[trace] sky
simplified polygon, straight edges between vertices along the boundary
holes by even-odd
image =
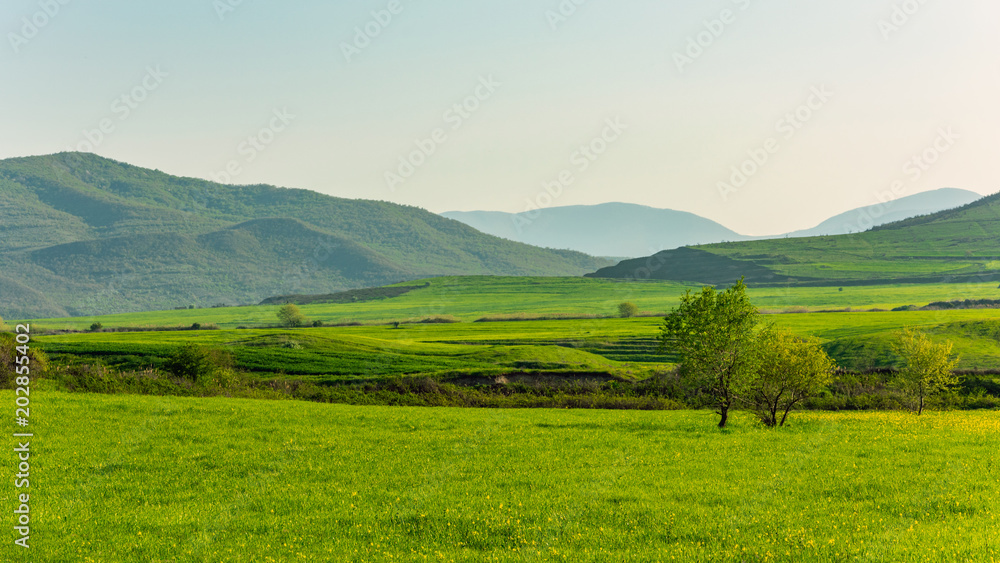
[[[390,201],[440,212],[455,210],[527,211],[539,208],[619,201],[694,212],[746,235],[767,235],[808,228],[849,209],[943,187],[963,188],[986,195],[1000,191],[996,166],[1000,135],[1000,3],[990,0],[855,0],[812,2],[785,0],[467,0],[289,1],[241,0],[172,0],[168,3],[115,0],[4,0],[0,7],[0,158],[80,150],[173,174],[233,183],[305,188],[340,197]]]

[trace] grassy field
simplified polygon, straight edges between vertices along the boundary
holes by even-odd
[[[855,232],[846,235],[780,238],[749,241],[717,243],[669,250],[650,257],[624,261],[589,275],[614,278],[649,277],[665,280],[692,280],[717,283],[733,283],[743,274],[749,283],[780,284],[789,282],[820,286],[859,285],[872,283],[876,280],[913,283],[982,282],[1000,280],[996,241],[1000,228],[1000,194],[994,194],[975,202],[958,208],[896,222],[869,229],[861,225],[845,226]]]
[[[109,332],[61,334],[35,337],[35,343],[57,358],[64,355],[99,359],[106,363],[136,369],[161,366],[166,357],[188,341],[232,350],[239,367],[263,377],[287,376],[327,382],[401,375],[498,374],[522,370],[610,374],[627,378],[643,378],[657,371],[665,371],[674,359],[657,351],[660,317],[645,317],[628,319],[574,319],[506,322],[427,324],[313,328],[146,332]],[[927,329],[933,338],[954,341],[962,369],[1000,369],[1000,309],[977,310],[913,311],[869,313],[814,313],[767,315],[763,319],[798,334],[819,338],[842,365],[852,366],[868,353],[887,358],[890,335],[904,325]]]
[[[33,396],[32,541],[30,555],[4,541],[0,559],[13,562],[208,561],[574,561],[999,561],[1000,541],[995,533],[1000,512],[1000,422],[995,413],[928,413],[921,417],[896,413],[834,414],[794,413],[790,426],[778,432],[761,429],[741,415],[727,432],[714,429],[712,414],[699,412],[425,409],[339,406],[296,402],[39,393]],[[12,488],[4,487],[4,512],[12,511]],[[0,401],[10,405],[14,394],[0,390]]]
[[[995,194],[973,204],[923,217],[917,217],[850,235],[752,241],[744,243],[722,243],[697,247],[717,255],[767,266],[776,273],[810,278],[867,280],[924,277],[927,281],[965,275],[981,275],[985,278],[996,279],[997,267],[996,235],[1000,228],[1000,197]]]
[[[659,281],[629,282],[603,279],[571,278],[463,277],[434,278],[401,285],[430,285],[391,299],[356,303],[311,304],[302,306],[303,313],[311,319],[329,323],[362,322],[367,323],[416,320],[445,314],[465,322],[496,315],[531,316],[615,316],[619,302],[633,301],[642,312],[661,314],[675,307],[685,289],[698,289],[698,286]],[[908,305],[922,306],[932,302],[965,299],[1000,298],[1000,292],[995,283],[970,283],[966,284],[914,284],[805,288],[751,288],[750,295],[755,305],[766,311],[892,308]],[[33,321],[38,328],[84,330],[97,321],[107,327],[130,326],[189,326],[194,323],[217,325],[224,328],[249,327],[276,324],[277,305],[262,306],[174,310],[87,317],[40,319]]]

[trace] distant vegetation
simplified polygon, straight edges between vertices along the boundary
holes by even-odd
[[[0,314],[16,318],[91,315],[227,303],[256,303],[268,297],[298,293],[321,294],[431,276],[465,274],[518,275],[579,275],[612,263],[572,251],[542,249],[483,234],[465,225],[417,208],[384,202],[335,198],[311,191],[261,186],[232,186],[178,177],[109,160],[91,154],[65,153],[0,161],[0,214],[4,219],[4,236],[0,241]]]
[[[995,243],[1000,236],[1000,193],[958,208],[880,226],[865,232],[843,235],[721,243],[665,251],[650,257],[625,261],[589,275],[596,277],[671,280],[726,285],[744,276],[749,286],[832,286],[845,287],[889,283],[997,282],[1000,278],[1000,254]]]
[[[389,299],[400,296],[414,290],[429,287],[431,282],[418,285],[400,285],[352,290],[330,294],[316,295],[291,295],[271,297],[262,301],[260,305],[269,305],[291,303],[299,305],[340,303],[365,303],[378,300]]]
[[[1000,308],[1000,299],[964,299],[966,300],[941,301],[933,302],[922,308],[924,310],[937,310],[960,309],[995,308]]]
[[[290,303],[280,307],[277,313],[277,317],[281,325],[290,328],[298,327],[306,324],[307,320],[303,314],[300,311],[297,305]]]
[[[629,318],[637,316],[639,312],[638,306],[631,302],[624,302],[619,304],[618,309],[620,317],[625,318]]]

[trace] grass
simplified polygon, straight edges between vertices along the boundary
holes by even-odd
[[[192,340],[207,346],[223,347],[233,352],[239,367],[261,378],[292,377],[321,382],[376,379],[393,376],[466,374],[485,375],[524,371],[595,373],[638,379],[667,370],[675,359],[657,351],[660,317],[622,319],[608,318],[505,322],[423,324],[321,328],[142,332],[138,333],[110,332],[63,334],[35,337],[34,342],[57,359],[86,358],[134,370],[162,366],[166,357],[178,347]],[[765,320],[798,334],[820,338],[838,362],[847,367],[860,367],[872,353],[888,361],[888,337],[904,325],[927,329],[933,338],[954,340],[962,369],[1000,369],[1000,357],[997,353],[1000,309],[862,313],[812,313],[764,316]]]
[[[574,561],[999,561],[1000,549],[995,532],[1000,509],[1000,477],[995,456],[1000,447],[1000,421],[994,413],[864,414],[794,413],[790,428],[768,432],[739,415],[730,431],[718,432],[708,412],[518,411],[358,407],[292,402],[66,394],[44,391],[32,396],[36,438],[32,445],[32,561]],[[19,563],[30,559],[8,540],[0,549],[0,559]],[[10,404],[14,394],[0,390],[0,400]]]
[[[629,282],[605,279],[469,276],[453,276],[410,282],[391,287],[429,286],[391,298],[359,303],[328,303],[303,305],[300,310],[310,319],[332,324],[345,322],[384,323],[448,315],[468,323],[484,317],[505,317],[616,316],[619,303],[632,300],[642,312],[665,313],[677,305],[679,295],[687,289],[699,289],[697,285],[658,281]],[[1000,295],[995,283],[905,284],[844,287],[842,292],[836,287],[750,288],[751,299],[761,309],[779,311],[806,309],[812,311],[851,307],[857,309],[889,309],[906,305],[925,305],[935,301],[994,298]],[[214,324],[224,328],[253,327],[276,324],[278,304],[261,306],[173,310],[86,317],[39,319],[32,322],[39,328],[85,330],[95,321],[107,327],[126,326],[189,326],[194,323]]]
[[[983,279],[997,280],[996,234],[1000,231],[997,210],[1000,206],[1000,196],[995,195],[956,209],[886,225],[866,232],[849,235],[767,240],[707,245],[698,248],[720,256],[765,265],[777,274],[809,278],[864,280],[918,278],[931,282],[953,277],[979,276]]]

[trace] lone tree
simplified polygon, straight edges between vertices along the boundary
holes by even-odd
[[[703,390],[709,395],[720,416],[719,429],[726,426],[730,410],[749,385],[754,376],[759,357],[755,350],[755,328],[759,320],[759,313],[747,297],[745,284],[742,277],[735,285],[720,293],[711,287],[703,287],[700,293],[693,293],[689,290],[682,296],[680,305],[667,316],[661,329],[660,348],[676,353],[681,357],[679,373],[684,385]]]
[[[282,325],[288,327],[298,327],[306,323],[306,318],[300,311],[297,305],[290,303],[281,307],[277,312],[277,316]]]
[[[908,327],[897,334],[893,346],[894,351],[901,356],[902,363],[895,382],[898,387],[917,401],[917,414],[920,415],[924,409],[926,398],[945,390],[959,381],[953,371],[959,360],[951,357],[953,345],[950,341],[938,344],[933,343],[924,333]]]
[[[783,426],[789,413],[797,403],[817,393],[832,381],[835,363],[816,342],[782,331],[768,329],[758,334],[758,347],[759,359],[758,370],[744,397],[745,402],[767,427]]]
[[[634,303],[630,302],[623,302],[618,305],[619,314],[621,318],[628,318],[635,317],[639,313],[639,309]]]

